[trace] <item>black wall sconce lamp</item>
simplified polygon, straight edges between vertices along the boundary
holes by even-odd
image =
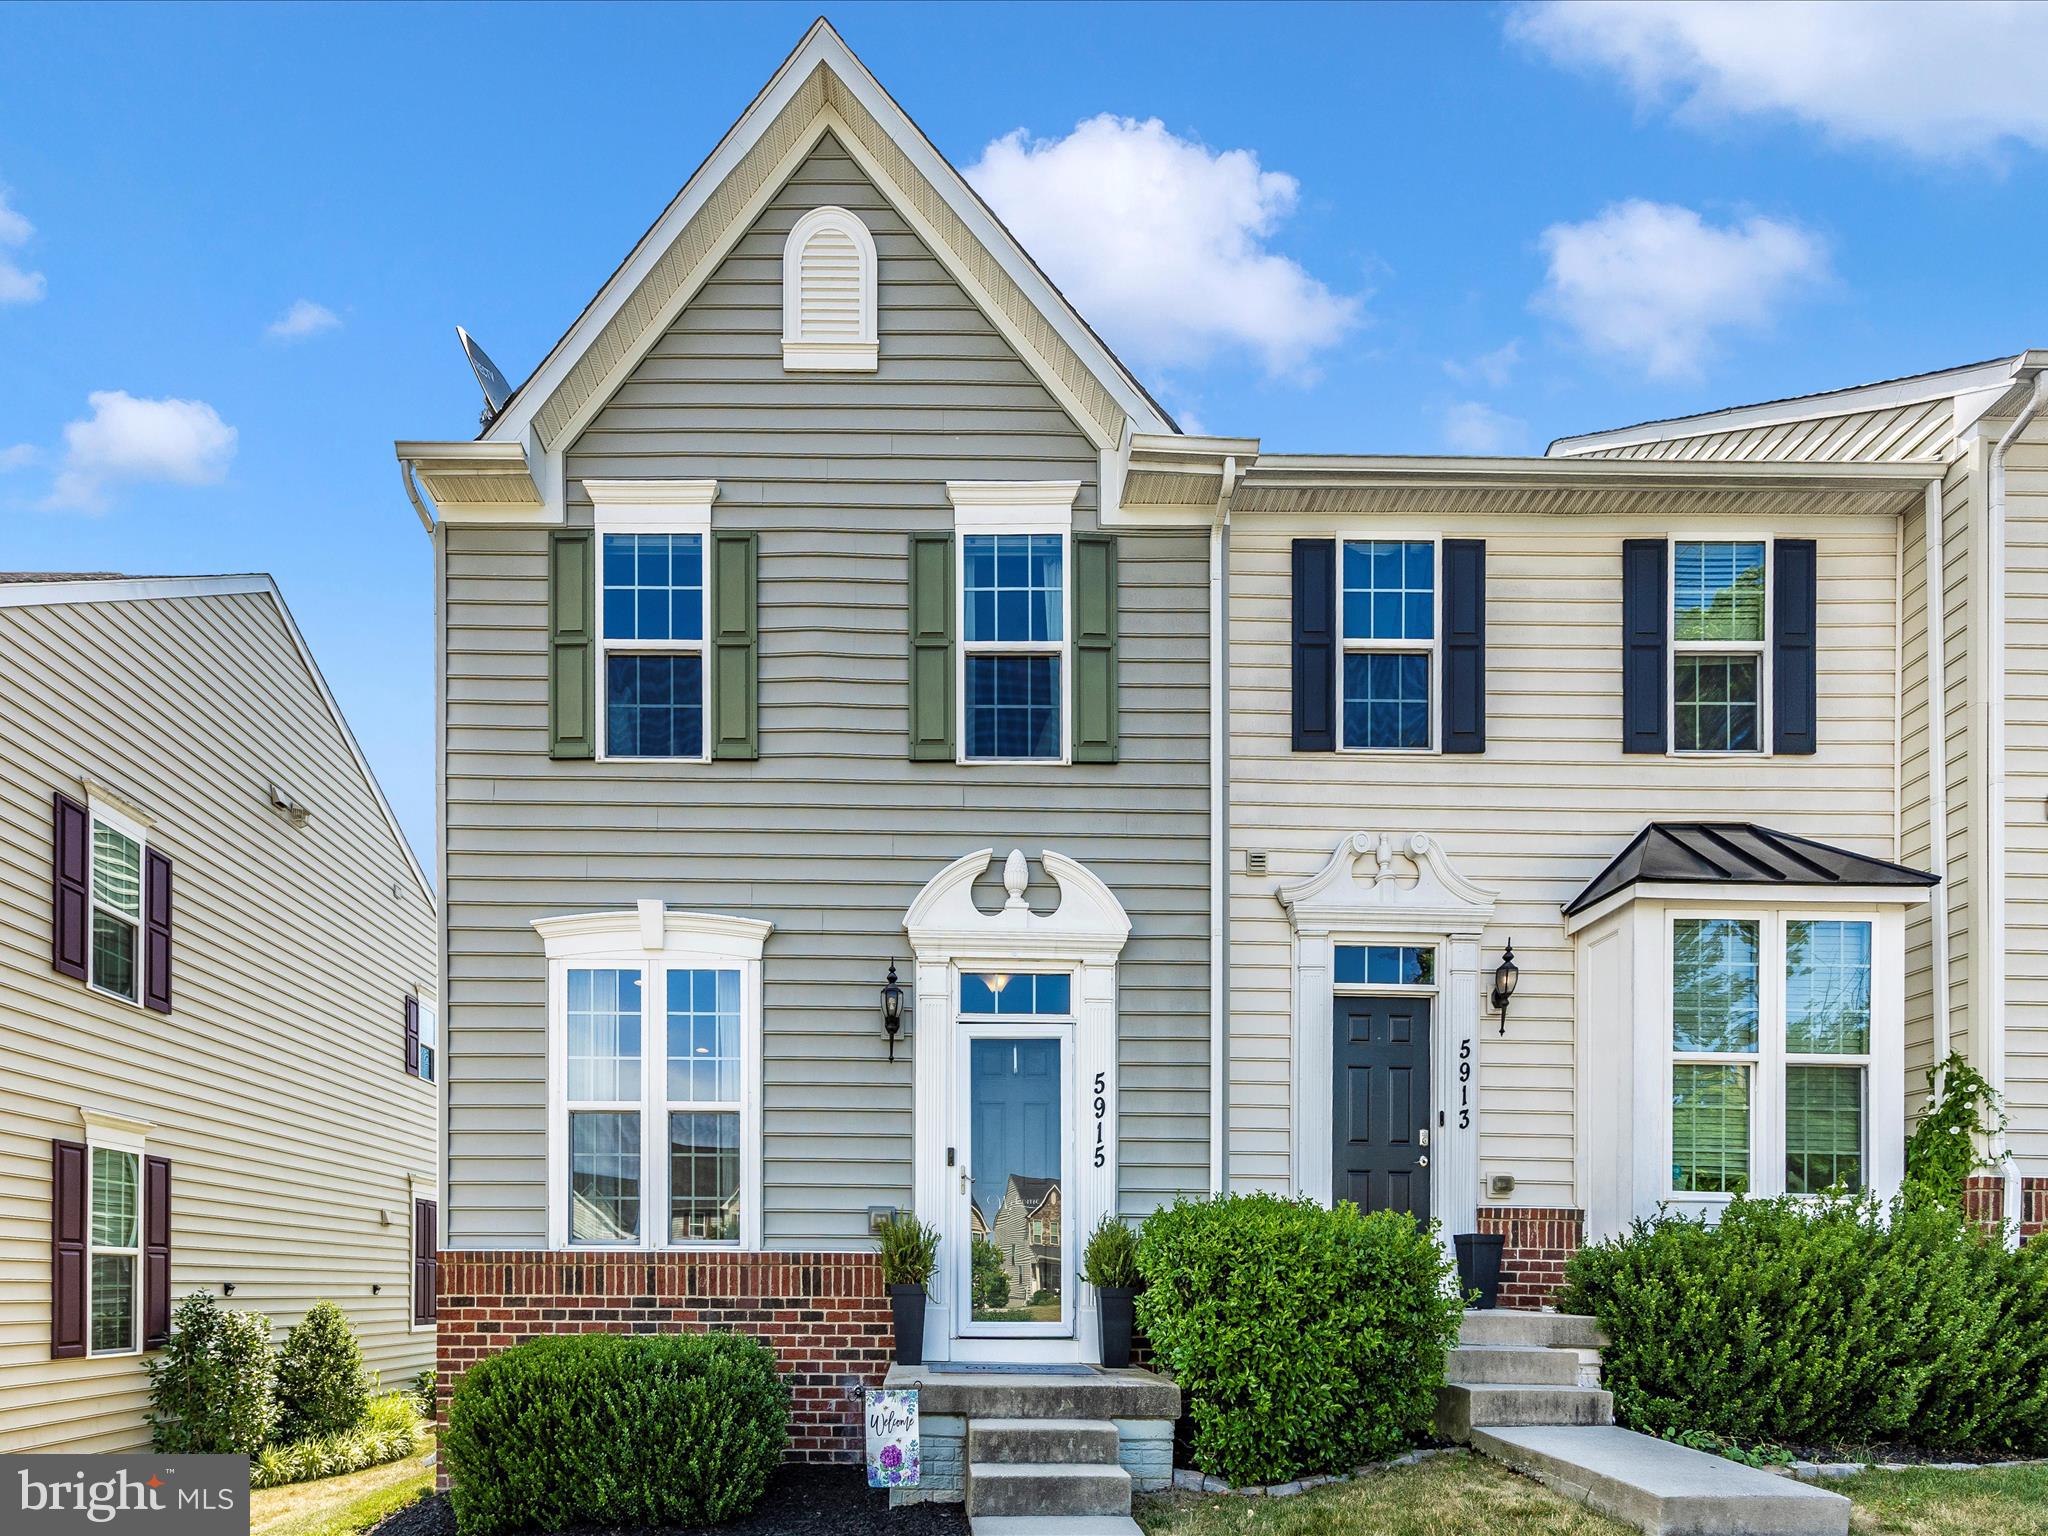
[[[372,1292],[373,1296],[377,1295],[381,1295],[382,1287],[381,1283],[373,1283],[372,1288]]]
[[[893,1064],[895,1044],[903,1026],[904,991],[899,984],[896,967],[892,956],[884,986],[880,991],[882,1022],[888,1044],[889,1059]]]
[[[236,1288],[235,1282],[225,1280],[222,1284],[222,1292],[224,1297],[232,1297]]]
[[[1501,961],[1495,970],[1491,995],[1491,1004],[1500,1015],[1500,1034],[1504,1036],[1508,1007],[1517,987],[1519,978],[1519,969],[1515,963],[1511,939],[1506,947]]]

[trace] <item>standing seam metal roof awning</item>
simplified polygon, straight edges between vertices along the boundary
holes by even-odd
[[[1635,884],[1737,885],[1789,887],[1899,887],[1919,890],[1939,883],[1940,876],[1750,823],[1650,823],[1563,910],[1567,918]]]

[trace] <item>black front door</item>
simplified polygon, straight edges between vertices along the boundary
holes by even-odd
[[[1400,996],[1338,996],[1334,1008],[1334,1201],[1353,1200],[1363,1212],[1388,1209],[1407,1211],[1424,1223],[1430,1218],[1428,1150],[1431,1109],[1430,1066],[1430,998]]]

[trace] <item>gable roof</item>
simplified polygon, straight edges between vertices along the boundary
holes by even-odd
[[[1921,889],[1940,883],[1936,875],[1751,823],[1674,822],[1649,824],[1563,909],[1566,916],[1576,914],[1635,884],[1660,884],[1810,887],[1901,887]]]
[[[268,596],[369,790],[392,837],[430,907],[438,908],[435,892],[272,576],[261,573],[222,575],[131,577],[94,573],[12,573],[0,579],[0,608],[242,595]]]
[[[821,17],[539,365],[480,435],[483,441],[524,441],[531,432],[544,452],[555,453],[585,424],[701,285],[757,213],[824,133],[833,132],[1100,448],[1120,447],[1127,420],[1140,432],[1175,433],[1179,428],[1030,258],[1002,223]]]

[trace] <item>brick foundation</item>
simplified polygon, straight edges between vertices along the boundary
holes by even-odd
[[[894,1330],[877,1254],[856,1252],[689,1254],[444,1251],[439,1254],[438,1371],[443,1405],[463,1372],[477,1360],[537,1335],[599,1331],[637,1333],[724,1330],[752,1335],[774,1348],[780,1370],[792,1389],[791,1461],[857,1462],[865,1452],[859,1402],[848,1393],[851,1383],[880,1384],[888,1368]]]
[[[1556,1291],[1563,1285],[1565,1262],[1584,1242],[1584,1212],[1575,1208],[1483,1207],[1478,1211],[1478,1230],[1483,1234],[1496,1233],[1504,1236],[1499,1303],[1502,1308],[1534,1309],[1553,1304]]]
[[[1967,1179],[1964,1190],[1963,1207],[1966,1220],[1988,1231],[1999,1229],[2005,1218],[2004,1203],[2004,1183],[2000,1177],[1990,1174],[1973,1174]]]
[[[2027,1177],[2022,1180],[2020,1235],[2024,1241],[2048,1230],[2048,1177]]]

